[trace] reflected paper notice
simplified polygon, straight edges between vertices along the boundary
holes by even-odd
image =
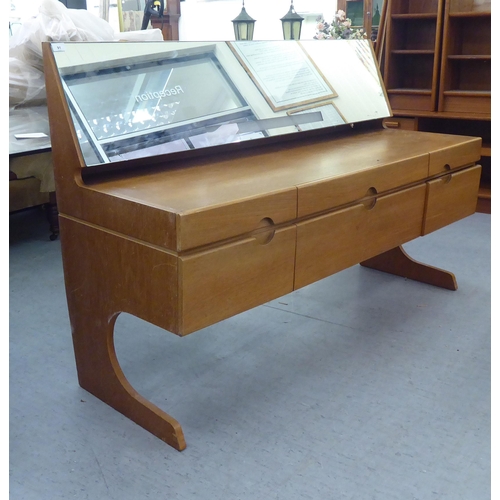
[[[346,123],[345,119],[336,107],[333,102],[327,103],[318,106],[309,106],[305,108],[301,108],[287,113],[292,116],[297,115],[309,114],[313,112],[321,112],[322,116],[322,120],[318,122],[302,123],[296,126],[299,131],[311,130],[315,129],[341,125]]]
[[[336,97],[337,93],[328,83],[313,62],[302,48],[300,44],[292,41],[288,42],[253,42],[245,42],[229,43],[232,50],[274,111],[283,110]]]

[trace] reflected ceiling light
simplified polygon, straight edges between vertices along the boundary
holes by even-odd
[[[235,40],[253,40],[253,36],[255,20],[248,15],[245,9],[244,0],[242,2],[242,9],[240,13],[236,18],[232,20],[235,34]]]
[[[298,14],[296,12],[293,5],[293,0],[291,0],[290,8],[287,14],[281,19],[283,31],[283,35],[285,40],[299,40],[300,38],[301,29],[303,18]]]

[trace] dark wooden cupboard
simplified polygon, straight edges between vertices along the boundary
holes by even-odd
[[[381,69],[394,117],[386,120],[386,127],[479,136],[483,139],[481,164],[483,168],[477,211],[491,213],[491,2],[487,0],[387,0],[386,30],[382,46],[377,48],[380,54]]]

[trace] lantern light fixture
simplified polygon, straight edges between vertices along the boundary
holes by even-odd
[[[236,40],[253,40],[253,37],[255,20],[247,14],[245,7],[245,3],[244,0],[242,2],[242,9],[240,13],[236,18],[232,20]]]
[[[285,40],[300,40],[300,36],[303,18],[298,14],[296,12],[293,4],[293,0],[291,0],[290,8],[287,14],[281,19],[283,31],[283,35]]]

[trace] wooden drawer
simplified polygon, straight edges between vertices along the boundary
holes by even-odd
[[[182,251],[252,232],[257,229],[263,220],[270,220],[275,224],[279,224],[296,219],[297,201],[296,189],[293,187],[286,190],[217,206],[210,206],[203,210],[187,212],[177,215],[178,220],[177,243],[177,251]]]
[[[426,208],[422,236],[470,215],[474,213],[476,209],[481,169],[480,165],[475,166],[428,182],[428,188]]]
[[[428,153],[383,165],[377,165],[372,168],[367,169],[343,176],[334,177],[303,185],[298,187],[298,216],[302,217],[329,210],[357,201],[373,193],[379,193],[422,180],[427,179],[428,165]]]
[[[410,130],[414,131],[418,130],[418,124],[417,119],[413,118],[399,117],[393,117],[389,118],[384,118],[383,123],[384,128],[406,130]]]
[[[464,96],[456,95],[458,96],[448,95],[445,94],[442,98],[443,105],[442,106],[442,111],[453,113],[463,113],[464,115],[477,114],[482,114],[488,117],[491,115],[491,96],[477,96],[472,93],[472,95]]]
[[[478,161],[481,155],[481,147],[482,139],[478,137],[471,137],[468,141],[458,145],[452,145],[430,152],[429,165],[429,176],[438,175],[447,171],[472,164]]]
[[[207,326],[291,292],[293,288],[296,230],[295,225],[275,231],[265,231],[258,236],[203,252],[180,258],[179,288],[180,334],[185,335]]]
[[[389,90],[388,92],[390,105],[393,110],[410,111],[435,111],[430,91],[421,95],[415,92],[408,94],[397,94],[397,90]]]
[[[297,228],[297,245],[296,268],[294,288],[296,289],[309,284],[411,240],[421,235],[425,200],[426,185],[422,184],[391,195],[379,197],[372,208],[360,204],[300,223]]]

